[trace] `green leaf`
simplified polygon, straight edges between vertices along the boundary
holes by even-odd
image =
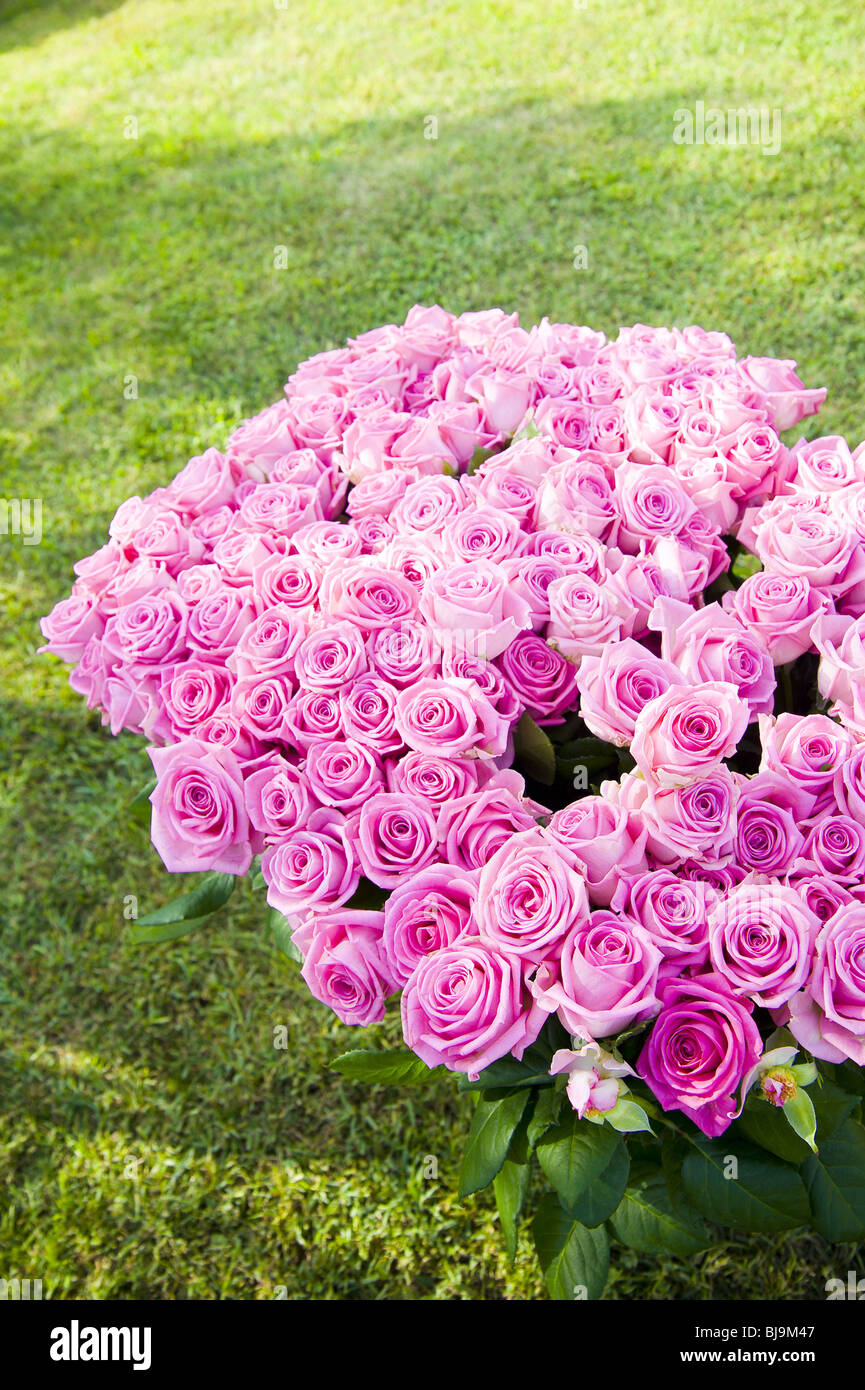
[[[589,1230],[564,1211],[556,1197],[548,1193],[540,1202],[533,1225],[533,1239],[549,1293],[554,1300],[567,1301],[577,1298],[598,1299],[603,1293],[609,1269],[609,1241],[603,1225]]]
[[[621,1203],[611,1217],[611,1223],[617,1237],[626,1245],[639,1252],[651,1254],[668,1253],[685,1258],[707,1247],[710,1242],[705,1228],[699,1220],[692,1222],[684,1218],[675,1208],[662,1176],[656,1172],[648,1173],[627,1189]]]
[[[458,1090],[467,1092],[494,1089],[511,1089],[536,1086],[541,1087],[552,1087],[555,1079],[549,1075],[550,1058],[544,1059],[545,1065],[530,1062],[525,1056],[521,1062],[512,1057],[506,1057],[490,1065],[481,1072],[477,1080],[471,1081],[465,1076],[461,1077],[458,1084]]]
[[[818,1083],[812,1086],[809,1092],[815,1111],[817,1123],[817,1142],[819,1148],[825,1139],[831,1137],[839,1126],[848,1119],[859,1103],[859,1096],[844,1090],[832,1080],[822,1075],[818,1077]]]
[[[352,1050],[330,1062],[330,1068],[354,1080],[361,1080],[374,1084],[411,1084],[427,1078],[433,1070],[412,1052],[405,1050],[383,1052]]]
[[[711,1140],[701,1137],[685,1160],[683,1167],[683,1179],[688,1196],[705,1216],[718,1224],[745,1231],[773,1233],[809,1224],[809,1210],[806,1190],[797,1169],[752,1144],[731,1138]]]
[[[574,1112],[546,1132],[536,1145],[540,1165],[567,1209],[573,1211],[579,1197],[606,1169],[620,1140],[618,1135],[606,1125],[594,1125],[586,1120],[580,1120]]]
[[[459,1195],[464,1197],[487,1186],[500,1170],[507,1156],[511,1140],[523,1114],[529,1095],[528,1090],[519,1090],[501,1095],[483,1093],[479,1096],[460,1170]]]
[[[578,1198],[571,1213],[583,1225],[589,1228],[597,1227],[609,1218],[621,1201],[628,1183],[630,1163],[627,1147],[620,1139],[608,1164],[599,1177],[594,1180]]]
[[[758,556],[746,550],[742,549],[733,561],[731,572],[734,577],[741,582],[762,570],[762,564]]]
[[[523,773],[544,785],[551,786],[555,780],[556,772],[556,756],[550,739],[531,717],[528,713],[524,713],[513,731],[514,740],[515,760]]]
[[[769,1152],[787,1162],[799,1165],[809,1157],[810,1148],[794,1131],[785,1117],[781,1109],[755,1095],[750,1095],[742,1114],[735,1123],[733,1129]]]
[[[507,1252],[511,1263],[515,1261],[517,1242],[517,1222],[529,1188],[531,1172],[526,1135],[528,1115],[527,1111],[522,1117],[509,1146],[507,1158],[493,1180],[493,1185],[497,1208],[504,1234]]]
[[[811,1155],[803,1165],[802,1172],[808,1192],[815,1228],[826,1239],[832,1242],[856,1241],[865,1238],[865,1128],[855,1121],[847,1119],[828,1140],[821,1142],[818,1155]]]
[[[556,746],[555,750],[557,761],[565,772],[572,774],[574,768],[579,765],[585,766],[588,772],[597,772],[609,766],[618,764],[620,750],[616,746],[592,736],[570,740]]]
[[[564,1093],[553,1089],[545,1089],[538,1092],[533,1114],[527,1129],[527,1139],[530,1149],[534,1148],[540,1138],[557,1120],[564,1098]]]
[[[298,946],[294,943],[291,925],[286,917],[276,909],[271,907],[267,911],[266,919],[276,945],[282,954],[295,963],[302,965],[304,958]]]
[[[129,810],[135,820],[144,825],[149,825],[151,821],[152,809],[150,798],[157,785],[157,779],[154,777],[139,791],[129,804]]]
[[[620,1133],[635,1133],[642,1132],[653,1133],[645,1110],[634,1100],[624,1097],[620,1097],[613,1109],[605,1113],[605,1122],[609,1124]]]
[[[137,919],[130,935],[134,944],[153,944],[178,938],[195,930],[226,902],[234,889],[237,879],[234,875],[211,872],[203,875],[200,882],[196,888],[151,913]]]

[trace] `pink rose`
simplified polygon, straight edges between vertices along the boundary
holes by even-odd
[[[725,608],[736,614],[740,621],[763,642],[775,665],[785,665],[812,648],[812,626],[817,618],[831,608],[831,599],[811,586],[805,578],[766,571],[751,576],[736,590],[725,594],[722,601]]]
[[[683,786],[718,767],[721,760],[733,754],[749,722],[749,710],[733,684],[721,681],[708,681],[692,687],[674,685],[646,705],[637,716],[631,751],[638,767],[649,780],[663,787]]]
[[[151,840],[169,872],[180,873],[210,870],[239,875],[246,874],[252,859],[241,769],[235,755],[223,748],[188,737],[167,748],[148,749],[157,777],[157,785],[150,798],[152,806]]]
[[[473,1080],[490,1064],[512,1052],[518,1059],[537,1037],[546,1015],[532,1003],[526,981],[533,964],[479,937],[464,937],[424,958],[409,979],[400,1001],[405,1044],[431,1067],[443,1065],[452,1071],[467,1073]]]
[[[682,674],[676,666],[655,656],[644,646],[631,638],[605,647],[599,656],[586,656],[581,659],[576,681],[580,694],[580,713],[588,728],[601,739],[622,747],[630,744],[634,736],[637,716],[645,706],[675,684],[682,683]]]
[[[662,956],[649,935],[637,924],[607,910],[599,910],[574,925],[562,943],[560,959],[541,964],[531,984],[532,995],[546,1012],[554,1012],[572,1035],[589,1036],[595,1040],[616,1034],[632,1024],[650,1017],[657,1011],[658,1002],[655,993]]]
[[[380,792],[367,799],[362,806],[354,829],[357,853],[365,876],[378,886],[385,888],[397,887],[414,873],[429,866],[438,856],[438,848],[435,819],[427,804],[421,799],[398,793]]]
[[[755,1065],[763,1050],[759,1031],[751,1016],[753,1004],[733,998],[725,982],[714,975],[706,975],[691,979],[681,977],[667,980],[660,986],[661,1011],[636,1064],[638,1074],[645,1080],[665,1111],[680,1109],[705,1135],[718,1136],[728,1128],[738,1109],[736,1092],[745,1074]]]
[[[436,753],[442,756],[457,756],[476,749],[496,756],[504,751],[508,734],[508,721],[498,714],[473,681],[454,678],[447,680],[429,677],[398,693],[395,706],[395,723],[406,745],[415,751]]]
[[[424,585],[420,606],[421,614],[438,633],[440,640],[445,633],[451,633],[462,649],[474,655],[492,659],[499,655],[523,629],[531,629],[531,617],[528,603],[511,590],[505,570],[487,560],[471,560],[453,564],[432,574]]]
[[[314,795],[321,804],[337,808],[345,813],[359,809],[369,798],[384,789],[384,777],[379,757],[373,749],[353,738],[331,740],[323,739],[314,741],[309,748],[303,770],[305,780]]]
[[[480,935],[497,944],[504,951],[540,962],[554,950],[561,938],[579,921],[587,922],[589,909],[585,883],[582,876],[553,842],[536,829],[516,835],[489,859],[480,873],[473,917]]]
[[[584,796],[569,806],[555,813],[543,835],[558,847],[564,858],[584,877],[592,903],[609,907],[621,877],[639,874],[647,868],[645,849],[647,832],[622,808],[599,796]]]
[[[788,1000],[789,1020],[781,1012],[775,1020],[786,1023],[794,1037],[817,1058],[834,1063],[850,1058],[859,1066],[865,1066],[865,904],[844,905],[824,925],[817,936],[812,973],[804,991]]]
[[[383,913],[343,909],[331,909],[306,920],[293,932],[293,940],[305,957],[301,974],[313,996],[328,1006],[346,1025],[367,1027],[382,1020],[385,1012],[385,998],[393,989],[381,948]]]
[[[776,1008],[784,1003],[803,986],[810,972],[812,946],[820,927],[819,919],[807,907],[801,896],[792,889],[776,882],[760,883],[744,882],[714,904],[709,915],[709,938],[712,967],[734,996],[748,998],[766,1008]]]
[[[439,811],[437,825],[443,855],[449,862],[471,869],[480,868],[518,832],[534,828],[538,817],[544,813],[544,808],[524,797],[525,784],[519,774],[511,771],[497,773],[481,788],[444,803]]]
[[[662,976],[669,972],[677,975],[689,967],[695,969],[704,964],[708,956],[708,937],[707,914],[714,897],[714,890],[706,884],[687,880],[667,869],[657,869],[621,879],[611,904],[614,910],[637,922],[651,937],[665,958],[660,971]]]
[[[333,908],[345,904],[356,891],[360,876],[359,866],[349,840],[344,819],[339,813],[329,809],[319,809],[310,815],[306,824],[295,829],[265,850],[261,862],[261,872],[268,887],[267,900],[269,905],[285,915],[310,912],[318,908]]]
[[[470,929],[472,904],[475,896],[477,875],[441,863],[420,871],[391,892],[385,904],[382,949],[395,984],[403,988],[422,960],[458,940]]]
[[[715,602],[697,610],[670,598],[660,597],[648,619],[650,628],[662,634],[662,657],[679,668],[687,682],[698,685],[702,682],[725,682],[737,688],[740,698],[746,702],[753,718],[759,714],[773,711],[775,683],[773,664],[765,645],[734,616]]]

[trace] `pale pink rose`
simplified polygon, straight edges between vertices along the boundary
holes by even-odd
[[[584,877],[553,840],[537,830],[529,830],[515,836],[489,859],[481,871],[473,908],[473,920],[480,935],[497,943],[502,950],[539,962],[554,952],[558,942],[579,921],[588,921],[589,905]]]
[[[577,675],[577,684],[580,694],[580,714],[590,730],[600,738],[622,747],[630,744],[634,736],[637,716],[644,707],[674,684],[683,682],[682,673],[675,665],[654,655],[644,646],[631,638],[605,646],[599,656],[585,656],[581,661]]]
[[[784,712],[776,718],[761,716],[759,721],[762,750],[761,771],[769,770],[780,773],[795,785],[820,798],[831,792],[834,775],[854,750],[854,735],[833,720],[823,715],[800,716]]]
[[[741,379],[760,396],[769,412],[775,429],[782,432],[798,423],[801,419],[816,413],[826,398],[826,388],[807,390],[795,372],[796,361],[746,356],[738,361],[737,368]]]
[[[238,760],[226,749],[188,737],[167,748],[152,748],[148,750],[157,778],[157,785],[150,798],[152,806],[151,839],[166,868],[174,874],[208,870],[238,875],[246,874],[252,860],[242,774]]]
[[[772,660],[762,641],[742,624],[736,616],[715,603],[696,610],[671,598],[661,597],[657,601],[649,618],[649,628],[661,633],[663,658],[679,668],[686,681],[696,685],[708,681],[726,682],[736,687],[742,700],[748,704],[752,719],[761,713],[771,713],[774,705],[775,678]]]
[[[831,599],[812,586],[802,576],[791,576],[765,571],[748,577],[738,589],[725,593],[722,601],[724,608],[736,615],[742,623],[764,643],[775,665],[786,665],[813,647],[812,628],[817,618],[831,609]]]
[[[556,812],[543,833],[558,849],[562,855],[583,877],[593,904],[606,907],[610,905],[622,877],[632,877],[645,871],[648,866],[645,852],[647,832],[624,808],[616,806],[601,796],[584,796],[570,806]]]
[[[467,653],[492,659],[499,655],[521,631],[531,628],[531,615],[528,603],[510,589],[505,570],[487,560],[473,560],[456,563],[431,575],[424,585],[419,611],[436,632],[441,642],[443,633],[452,633],[454,642]]]
[[[40,619],[40,629],[48,642],[38,649],[39,653],[49,652],[67,662],[79,662],[90,640],[101,637],[105,627],[105,619],[99,612],[94,602],[85,598],[73,595],[57,602],[49,615]]]
[[[672,686],[645,706],[637,717],[631,751],[638,767],[650,781],[663,787],[684,786],[718,767],[721,760],[733,754],[749,722],[749,709],[734,685],[721,681],[710,681],[694,686]]]
[[[634,608],[614,575],[606,576],[602,582],[594,581],[584,574],[576,573],[555,581],[549,586],[550,620],[545,634],[548,641],[570,659],[599,654],[607,644],[629,636],[634,625]]]

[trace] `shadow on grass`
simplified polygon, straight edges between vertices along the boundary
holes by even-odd
[[[119,7],[125,0],[60,0],[47,4],[42,0],[0,0],[0,53],[35,46],[58,31],[65,30],[91,19],[99,18]]]

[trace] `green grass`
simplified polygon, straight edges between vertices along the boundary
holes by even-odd
[[[457,1202],[455,1172],[471,1108],[446,1081],[410,1092],[365,1091],[327,1071],[327,1061],[357,1040],[314,1001],[265,939],[259,908],[245,891],[205,934],[174,946],[134,950],[122,912],[130,893],[146,911],[172,889],[127,807],[150,767],[138,741],[110,739],[67,687],[60,663],[35,656],[38,617],[69,589],[72,562],[101,543],[117,503],[156,486],[241,418],[275,398],[297,360],[428,301],[459,311],[493,305],[614,330],[623,322],[695,322],[729,331],[742,351],[797,357],[804,380],[831,391],[816,431],[863,436],[865,242],[860,202],[865,18],[844,0],[733,0],[688,7],[670,0],[440,2],[297,0],[282,12],[269,0],[102,0],[0,4],[0,495],[44,499],[44,541],[37,548],[0,536],[3,704],[0,719],[2,982],[0,1276],[41,1277],[51,1297],[153,1297],[536,1298],[543,1292],[526,1239],[510,1271],[488,1197]],[[610,1298],[817,1298],[860,1257],[794,1236],[726,1242],[693,1262],[643,1260],[616,1250]],[[782,108],[782,152],[673,145],[673,111],[695,104]],[[288,1051],[272,1046],[277,1024],[290,1028]],[[588,247],[588,269],[573,269],[576,244]],[[274,269],[274,247],[288,247],[288,269]],[[438,118],[438,140],[424,139],[425,117]],[[438,1179],[422,1176],[428,1155],[438,1159]],[[137,400],[123,397],[128,375],[138,378]]]

